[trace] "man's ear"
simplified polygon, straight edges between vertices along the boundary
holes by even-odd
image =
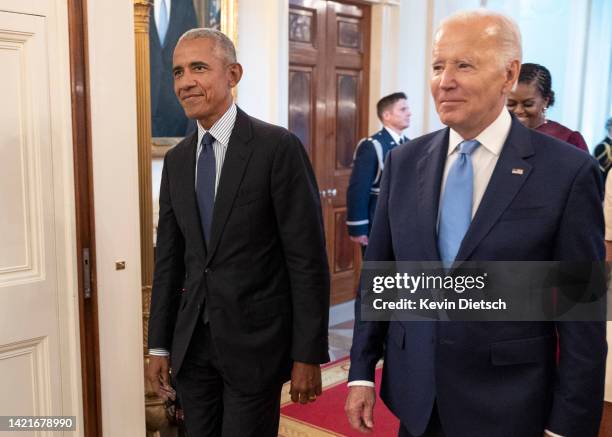
[[[514,59],[506,68],[506,81],[504,85],[504,93],[508,93],[513,90],[518,79],[519,74],[521,65],[519,60]]]
[[[228,66],[228,74],[229,84],[232,88],[236,86],[239,82],[240,81],[243,74],[243,69],[240,63],[233,63]]]
[[[388,110],[384,110],[381,115],[381,120],[384,125],[388,120],[391,112]]]

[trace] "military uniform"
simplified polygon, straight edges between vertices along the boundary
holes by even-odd
[[[606,137],[603,141],[596,146],[594,150],[594,156],[598,161],[600,170],[602,174],[603,180],[605,181],[608,173],[612,165],[612,138]]]
[[[388,130],[384,128],[375,134],[360,141],[355,150],[353,164],[353,168],[347,193],[347,223],[349,235],[354,236],[368,235],[371,227],[377,200],[380,188],[379,189],[385,159],[389,151],[394,148],[397,144]],[[400,143],[408,140],[403,136]]]

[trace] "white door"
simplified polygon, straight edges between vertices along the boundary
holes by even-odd
[[[65,0],[0,0],[0,416],[25,415],[43,416],[58,415],[76,416],[79,432],[52,433],[48,431],[18,433],[22,436],[82,435],[82,421],[76,272],[71,118],[68,45],[68,26]],[[0,431],[1,436],[16,436],[13,432]]]

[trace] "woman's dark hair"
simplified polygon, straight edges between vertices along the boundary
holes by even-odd
[[[551,89],[552,85],[552,80],[550,72],[547,68],[541,65],[533,63],[526,63],[522,64],[518,80],[519,83],[530,84],[535,83],[536,87],[544,99],[548,99],[548,105],[549,107],[553,106],[555,99],[554,91]]]

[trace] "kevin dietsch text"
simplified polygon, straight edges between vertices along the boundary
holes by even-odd
[[[494,301],[487,301],[483,299],[478,300],[470,298],[461,298],[454,300],[444,299],[440,301],[429,298],[419,298],[418,300],[403,298],[392,301],[386,301],[382,298],[378,298],[373,300],[373,308],[376,310],[507,310],[507,303],[501,299]]]

